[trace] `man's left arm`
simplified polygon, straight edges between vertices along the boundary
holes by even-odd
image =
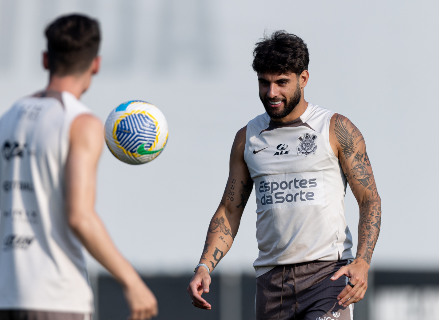
[[[373,252],[379,235],[381,222],[381,200],[378,194],[376,185],[372,170],[371,164],[367,155],[365,142],[361,133],[350,120],[340,114],[336,114],[331,118],[330,131],[330,141],[334,152],[338,157],[343,171],[346,177],[352,191],[359,205],[360,218],[358,229],[358,240],[357,253],[354,261],[350,264],[338,270],[330,280],[335,280],[344,275],[348,277],[353,287],[348,284],[338,296],[340,305],[347,306],[362,300],[367,289],[368,272]]]

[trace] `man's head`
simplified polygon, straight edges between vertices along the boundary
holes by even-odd
[[[272,119],[280,119],[285,117],[291,113],[301,100],[303,95],[302,91],[306,84],[309,77],[308,71],[309,55],[307,47],[303,40],[295,35],[287,33],[283,31],[276,31],[270,36],[257,43],[254,52],[253,68],[258,74],[260,98],[267,112]]]
[[[55,75],[60,77],[72,75],[80,75],[89,69],[97,56],[101,37],[98,22],[83,15],[74,14],[61,17],[57,19],[46,28],[45,33],[47,40],[47,53],[45,53],[44,64],[50,71],[51,76]]]

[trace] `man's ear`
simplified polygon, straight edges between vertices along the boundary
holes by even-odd
[[[308,70],[304,70],[299,77],[299,83],[301,88],[304,89],[302,88],[306,87],[307,83],[309,79],[309,74]]]
[[[43,53],[42,59],[43,57],[43,61],[42,61],[44,69],[49,70],[49,64],[48,53],[49,52],[45,51]]]
[[[92,63],[91,68],[92,74],[97,74],[99,72],[101,63],[101,58],[102,57],[98,56],[94,58]]]

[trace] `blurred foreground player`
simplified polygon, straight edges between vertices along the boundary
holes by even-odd
[[[362,299],[367,288],[368,269],[380,229],[381,203],[376,187],[364,140],[360,132],[346,117],[307,102],[304,98],[304,90],[309,78],[308,68],[309,58],[307,45],[297,36],[279,31],[257,43],[254,53],[253,67],[257,74],[259,83],[259,94],[266,111],[249,122],[247,126],[238,131],[231,150],[229,178],[220,204],[210,223],[202,256],[188,288],[195,307],[208,310],[212,306],[201,297],[203,292],[208,292],[211,279],[209,275],[228,251],[237,233],[243,211],[254,185],[256,190],[257,212],[257,236],[259,251],[259,256],[254,263],[257,278],[256,319],[325,319],[352,320],[353,303]],[[353,262],[351,235],[344,216],[344,200],[347,181],[359,204],[360,217],[357,255]]]
[[[0,320],[82,320],[91,318],[93,300],[82,250],[83,245],[122,285],[131,311],[130,319],[148,319],[157,314],[157,301],[130,264],[126,261],[113,244],[103,224],[94,210],[97,167],[103,144],[103,125],[78,98],[89,88],[92,76],[98,72],[101,58],[97,56],[100,40],[100,34],[98,22],[81,15],[72,15],[59,18],[46,29],[48,48],[43,57],[44,67],[50,71],[50,81],[45,90],[19,100],[0,120],[0,177],[1,181],[0,198],[1,217],[0,222]]]

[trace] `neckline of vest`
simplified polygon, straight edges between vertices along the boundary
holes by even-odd
[[[63,108],[64,106],[64,105],[62,97],[62,92],[55,90],[42,90],[32,95],[32,97],[39,98],[54,98],[60,102]]]
[[[307,121],[310,112],[312,111],[311,108],[312,105],[309,102],[308,105],[306,109],[301,116],[291,121],[282,123],[281,122],[273,121],[270,117],[270,121],[268,127],[260,132],[260,134],[267,131],[271,131],[277,129],[285,127],[298,127],[303,126],[307,127],[312,130],[316,131],[305,122],[303,122],[302,117],[304,117]]]
[[[271,119],[270,118],[269,126],[278,128],[281,127],[293,127],[298,126],[303,123],[301,117],[300,117],[288,122],[280,122],[274,121]]]

